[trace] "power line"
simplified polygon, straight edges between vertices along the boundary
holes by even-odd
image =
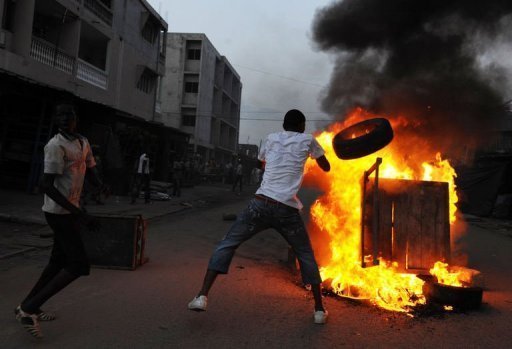
[[[297,79],[277,74],[269,72],[268,72],[258,69],[242,66],[237,64],[233,64],[234,66],[249,70],[263,74],[267,75],[281,78],[287,80],[296,82],[313,86],[322,88],[326,86],[315,83]]]
[[[284,117],[276,118],[249,118],[235,117],[221,116],[217,116],[210,114],[184,114],[177,112],[166,112],[162,114],[164,115],[182,117],[190,116],[194,116],[197,118],[214,118],[224,120],[230,120],[265,121],[277,121],[282,122]],[[306,122],[321,121],[330,122],[334,120],[326,119],[306,119]],[[284,113],[278,112],[268,112],[270,114],[280,114],[284,115]],[[267,112],[260,112],[263,113],[267,113]],[[254,112],[257,113],[259,112]]]

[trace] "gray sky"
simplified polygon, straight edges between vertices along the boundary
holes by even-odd
[[[331,0],[266,0],[252,1],[230,0],[149,0],[150,4],[155,8],[168,23],[170,32],[182,32],[205,33],[220,54],[225,56],[239,73],[243,85],[241,108],[240,143],[259,144],[266,134],[283,129],[281,125],[285,111],[294,108],[302,110],[310,121],[305,132],[311,132],[328,124],[328,122],[314,122],[314,120],[325,120],[329,117],[320,111],[319,96],[322,90],[328,83],[333,65],[330,58],[326,53],[316,50],[310,38],[311,26],[316,10],[332,2]]]

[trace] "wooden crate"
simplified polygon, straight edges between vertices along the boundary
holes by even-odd
[[[100,230],[95,232],[83,229],[82,233],[82,237],[89,260],[92,266],[101,268],[134,270],[139,266],[147,262],[147,258],[145,255],[145,248],[147,232],[147,221],[140,215],[131,216],[109,215],[95,215],[101,225]]]
[[[375,186],[375,180],[370,178],[363,190],[362,245],[363,266],[373,252],[376,243],[378,256],[388,261],[398,262],[400,270],[407,272],[423,273],[432,267],[435,262],[440,260],[448,262],[450,257],[449,193],[448,188],[448,183],[442,182],[417,181],[379,178],[377,204],[374,204]],[[373,226],[377,226],[377,233],[373,232]]]

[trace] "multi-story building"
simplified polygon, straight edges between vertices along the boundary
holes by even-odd
[[[62,100],[76,103],[80,122],[79,128],[89,139],[102,159],[103,166],[119,184],[132,169],[132,163],[144,148],[154,156],[155,178],[166,179],[170,154],[179,150],[179,144],[188,143],[188,135],[178,130],[163,126],[160,110],[159,88],[160,80],[165,71],[166,40],[167,24],[145,0],[118,1],[114,0],[0,0],[0,181],[32,190],[36,185],[42,169],[42,148],[53,132],[51,118],[54,105]]]
[[[162,121],[165,125],[177,128],[191,135],[188,156],[194,154],[204,161],[214,160],[219,164],[230,162],[237,151],[240,121],[240,105],[242,86],[239,75],[225,57],[219,54],[205,34],[197,33],[167,33],[167,43],[166,72],[162,85]]]

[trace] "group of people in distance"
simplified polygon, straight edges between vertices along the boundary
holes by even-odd
[[[243,243],[264,229],[273,228],[288,242],[298,259],[303,283],[311,285],[314,300],[313,323],[323,324],[327,321],[328,313],[323,304],[321,289],[321,278],[307,231],[300,213],[302,204],[296,195],[302,183],[305,161],[312,156],[323,171],[330,171],[330,165],[322,148],[312,135],[305,133],[305,116],[299,110],[293,109],[284,114],[283,131],[269,134],[260,150],[258,157],[265,169],[261,183],[246,207],[216,247],[210,259],[199,291],[188,304],[188,309],[195,311],[206,311],[209,293],[219,274],[227,274],[236,249]],[[80,234],[81,226],[91,230],[100,229],[98,221],[80,208],[79,202],[86,172],[93,184],[100,188],[104,186],[95,168],[96,164],[88,140],[77,132],[78,117],[71,103],[58,104],[55,110],[54,121],[59,131],[46,145],[44,151],[44,170],[42,185],[45,195],[42,209],[48,224],[54,232],[54,241],[49,261],[33,288],[14,310],[16,319],[33,337],[42,338],[40,322],[56,320],[56,316],[41,309],[45,302],[78,278],[89,274],[90,266]],[[143,153],[139,160],[138,173],[143,184],[149,172],[149,161]],[[235,178],[232,191],[240,182]],[[145,199],[149,202],[149,189]]]

